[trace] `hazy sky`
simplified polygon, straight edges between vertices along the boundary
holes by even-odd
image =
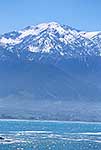
[[[22,28],[28,26],[28,25],[32,25],[44,22],[48,22],[55,21],[62,24],[66,24],[76,28],[78,29],[92,31],[101,30],[101,0],[0,0],[0,34],[4,32]]]

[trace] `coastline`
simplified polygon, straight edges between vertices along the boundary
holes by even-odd
[[[93,121],[95,122],[90,121],[92,122],[88,121],[64,121],[60,120],[62,121],[56,120],[39,120],[25,119],[0,119],[0,121],[9,121],[16,122],[14,121],[20,122],[18,121],[23,122],[43,122],[56,123],[68,123],[72,124],[70,123],[79,124],[77,123],[82,124],[101,124],[101,122],[97,122]]]

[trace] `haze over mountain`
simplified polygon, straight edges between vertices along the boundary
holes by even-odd
[[[0,36],[0,118],[14,118],[37,119],[46,119],[69,120],[96,121],[101,121],[101,108],[100,110],[101,102],[101,38],[101,32],[87,32],[78,30],[73,28],[66,25],[61,25],[55,22],[45,23],[34,26],[29,26],[19,31],[15,31],[4,34]]]

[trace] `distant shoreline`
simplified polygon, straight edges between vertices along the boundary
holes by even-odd
[[[64,121],[60,120],[62,121],[56,120],[39,120],[25,119],[0,119],[0,121],[13,121],[11,122],[16,121],[29,122],[48,122],[52,123],[50,122],[55,123],[55,122],[58,123],[79,123],[83,124],[81,123],[86,124],[101,124],[101,122],[97,122],[93,121],[95,122],[90,121],[92,122],[88,121]]]

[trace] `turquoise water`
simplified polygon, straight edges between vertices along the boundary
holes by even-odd
[[[11,121],[13,120],[5,121],[1,120],[0,123],[0,137],[4,138],[5,139],[0,139],[0,150],[101,150],[101,124],[99,123],[90,123],[70,122],[62,122],[34,121]]]

